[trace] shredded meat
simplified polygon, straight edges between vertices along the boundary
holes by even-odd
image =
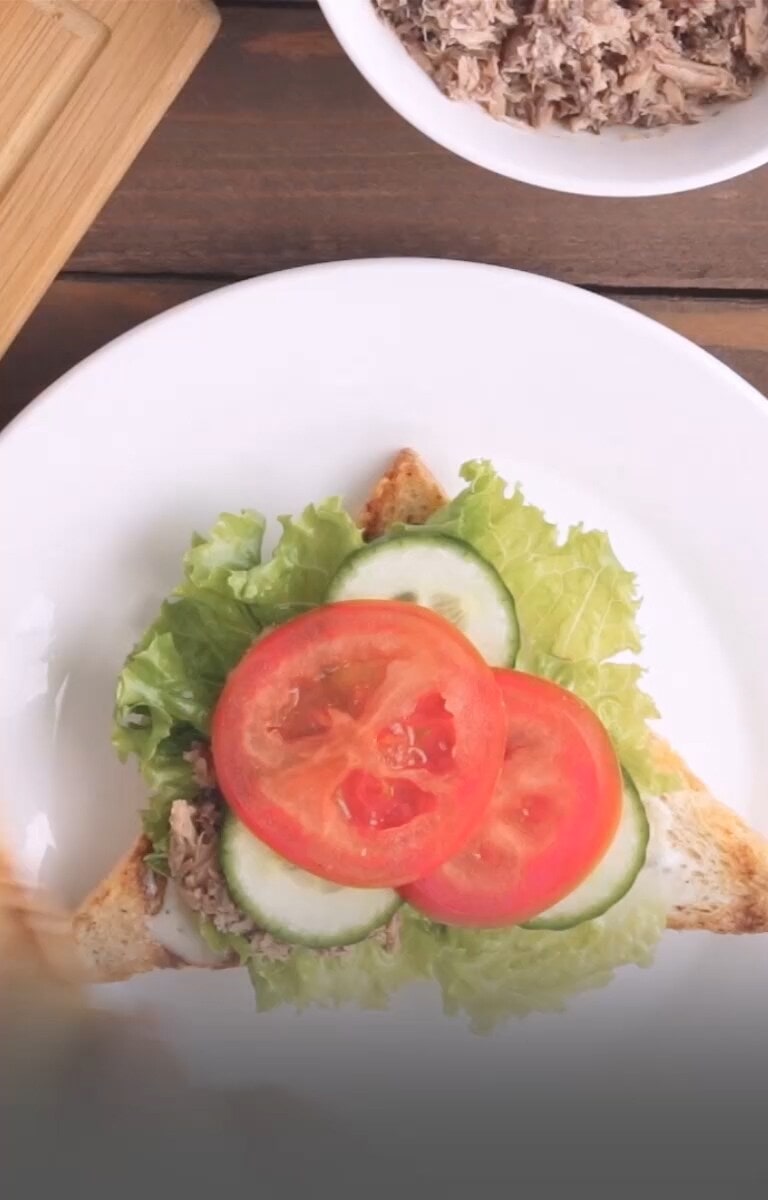
[[[145,901],[147,915],[157,915],[161,910],[165,899],[166,879],[145,864],[141,880],[141,885]]]
[[[219,932],[243,936],[258,954],[272,961],[284,961],[290,957],[293,947],[280,941],[261,929],[239,907],[230,894],[219,860],[219,843],[224,809],[220,794],[208,785],[195,803],[179,799],[173,803],[170,816],[169,868],[171,876],[186,902],[193,910],[209,918]],[[400,915],[396,913],[388,925],[370,935],[389,952],[399,949]],[[328,957],[339,957],[348,952],[347,946],[315,951]]]
[[[401,948],[401,932],[402,920],[400,911],[398,909],[394,914],[386,927],[379,931],[376,931],[380,938],[382,946],[389,952],[396,953]]]
[[[608,124],[647,127],[696,122],[713,102],[748,98],[757,80],[768,72],[768,0],[372,0],[412,54],[449,98],[477,102],[495,118],[525,122],[537,128],[556,121],[571,129],[598,132]]]
[[[188,905],[195,911],[209,918],[219,932],[238,935],[247,939],[255,950],[272,960],[286,959],[290,954],[290,946],[279,942],[263,931],[240,909],[231,896],[219,862],[219,846],[223,809],[221,803],[210,797],[208,789],[197,805],[184,800],[176,800],[171,808],[169,860],[170,874]]]
[[[216,788],[216,778],[210,748],[203,742],[194,742],[189,751],[183,753],[183,758],[191,765],[196,782],[201,789]]]

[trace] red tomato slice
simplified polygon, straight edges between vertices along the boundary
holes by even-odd
[[[594,713],[571,693],[541,678],[510,670],[495,671],[507,713],[507,741],[504,765],[492,802],[479,829],[460,852],[433,873],[401,890],[406,901],[432,919],[449,924],[492,927],[523,923],[556,903],[582,882],[605,853],[617,830],[623,798],[620,768],[609,737]]]
[[[354,886],[398,886],[426,874],[457,852],[481,821],[490,802],[503,760],[506,731],[504,706],[492,671],[468,640],[450,623],[425,608],[400,602],[350,601],[320,607],[274,630],[257,642],[229,676],[213,716],[212,749],[218,781],[227,803],[256,836],[289,861],[333,882]]]

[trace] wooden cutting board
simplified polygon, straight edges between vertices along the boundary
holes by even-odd
[[[0,0],[0,357],[81,238],[210,43],[219,25],[219,14],[210,0]]]

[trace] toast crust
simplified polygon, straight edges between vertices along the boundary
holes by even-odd
[[[675,771],[685,782],[685,788],[661,798],[667,837],[678,861],[672,880],[673,895],[668,927],[675,930],[703,930],[719,933],[768,932],[768,841],[749,828],[739,816],[717,801],[672,748],[659,737],[653,742],[653,751],[660,768]],[[148,927],[148,919],[158,903],[157,880],[143,863],[150,843],[142,836],[109,876],[87,897],[74,917],[74,932],[90,979],[115,980],[156,969],[194,965],[156,942]],[[438,482],[413,450],[401,449],[383,477],[377,482],[358,520],[366,540],[379,536],[395,523],[421,524],[448,499]]]
[[[157,941],[150,931],[146,920],[156,912],[163,899],[165,880],[150,870],[144,861],[151,848],[150,840],[142,834],[108,876],[85,898],[73,919],[73,931],[89,976],[101,981],[122,979],[158,968],[180,967],[186,964]]]
[[[685,788],[660,799],[667,812],[667,838],[676,861],[673,878],[672,905],[667,922],[668,928],[676,930],[699,930],[717,933],[751,933],[768,932],[768,840],[755,831],[735,812],[714,798],[707,787],[690,769],[678,753],[661,738],[654,738],[652,753],[660,769],[677,775],[685,781]]]
[[[422,524],[447,501],[447,497],[440,485],[415,452],[405,448],[397,454],[390,467],[374,487],[359,519],[364,538],[370,540],[383,534],[395,524],[402,523],[416,525]]]

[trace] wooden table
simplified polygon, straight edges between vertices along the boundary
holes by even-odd
[[[0,366],[0,424],[5,422],[66,369],[122,331],[187,298],[241,277],[317,261],[381,255],[420,255],[485,260],[548,275],[603,292],[666,323],[721,357],[768,394],[768,169],[693,194],[635,201],[568,197],[512,183],[466,163],[432,144],[398,117],[370,89],[342,53],[314,3],[242,1],[225,5],[219,38]]]

